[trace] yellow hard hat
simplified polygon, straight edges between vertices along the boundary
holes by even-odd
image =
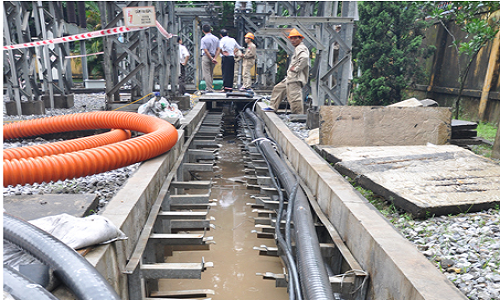
[[[298,37],[304,38],[303,34],[302,36],[295,28],[291,30],[288,36],[288,38],[299,36]]]
[[[248,38],[254,40],[255,38],[254,34],[253,34],[250,32],[249,32],[243,37]]]

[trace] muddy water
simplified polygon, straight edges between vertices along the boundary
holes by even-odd
[[[250,232],[255,229],[253,219],[256,215],[246,203],[255,202],[250,196],[256,193],[256,190],[248,190],[243,183],[244,175],[244,166],[242,152],[236,145],[240,142],[231,137],[223,141],[223,146],[219,152],[220,158],[217,163],[218,168],[214,172],[211,199],[217,199],[217,206],[211,208],[209,215],[216,219],[212,223],[217,227],[206,234],[214,237],[215,244],[210,245],[210,251],[174,251],[172,256],[167,258],[167,262],[200,262],[202,257],[208,262],[214,262],[214,268],[209,268],[202,274],[202,280],[160,280],[159,290],[213,289],[216,295],[208,295],[215,300],[233,300],[288,299],[287,289],[282,287],[276,288],[274,280],[268,280],[255,274],[268,272],[283,274],[282,265],[278,257],[262,256],[252,247],[263,245],[275,247],[274,239],[258,239],[255,233]]]

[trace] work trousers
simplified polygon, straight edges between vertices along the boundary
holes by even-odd
[[[270,102],[270,107],[276,111],[278,110],[280,104],[285,97],[286,96],[290,106],[292,114],[303,114],[302,85],[300,82],[287,82],[286,78],[274,86],[271,97]]]
[[[213,91],[213,72],[215,65],[205,54],[203,57],[202,55],[202,68],[203,78],[205,82],[206,86],[206,91]]]
[[[222,56],[222,62],[221,66],[223,81],[223,86],[224,90],[228,90],[231,91],[233,86],[234,74],[234,56]]]
[[[242,60],[240,59],[235,59],[234,70],[234,76],[233,83],[233,87],[238,87],[238,83],[239,67],[241,66],[242,62]]]
[[[179,92],[182,96],[186,92],[185,85],[185,66],[181,64],[180,63],[180,68],[179,85]]]
[[[243,72],[242,70],[243,76],[243,87],[248,88],[246,89],[251,88],[252,83],[251,74],[251,70],[255,63],[255,59],[244,59],[243,62]]]

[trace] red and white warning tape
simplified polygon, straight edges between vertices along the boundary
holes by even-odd
[[[164,37],[168,39],[172,38],[173,34],[168,33],[161,25],[158,21],[157,19],[156,22],[156,26],[159,31]]]
[[[4,50],[16,49],[48,45],[76,41],[98,37],[123,33],[141,30],[149,28],[150,27],[136,27],[132,28],[130,27],[122,26],[114,28],[107,29],[69,36],[66,36],[59,38],[49,40],[33,42],[4,46],[3,47]],[[173,35],[169,33],[162,27],[157,20],[157,27],[161,34],[167,39],[172,37]]]

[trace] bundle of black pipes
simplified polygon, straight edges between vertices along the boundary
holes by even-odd
[[[23,220],[19,219],[4,212],[3,217],[3,229],[4,239],[18,246],[42,262],[48,265],[53,271],[55,276],[67,286],[75,295],[79,299],[96,299],[119,300],[120,298],[111,286],[101,274],[84,258],[74,250],[51,235],[46,232]],[[21,299],[35,299],[29,297],[29,295],[23,295],[28,296]]]
[[[281,214],[277,213],[276,231],[277,235],[278,245],[286,254],[285,259],[288,265],[289,273],[291,277],[289,280],[289,292],[291,295],[290,299],[302,299],[313,300],[334,299],[332,290],[326,268],[321,253],[319,243],[307,197],[295,177],[294,173],[290,170],[285,162],[280,158],[275,149],[272,142],[268,139],[264,133],[264,124],[253,111],[247,108],[244,113],[251,121],[254,125],[254,134],[255,144],[271,168],[272,173],[271,177],[276,176],[288,197],[287,229],[292,219],[295,238],[298,270],[298,280],[301,284],[299,289],[294,278],[294,267],[295,263],[293,257],[290,257],[291,249],[291,238],[285,229],[286,241],[283,242],[280,230]],[[281,198],[279,202],[283,202]]]

